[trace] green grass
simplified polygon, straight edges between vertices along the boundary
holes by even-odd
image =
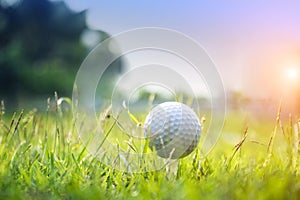
[[[176,163],[176,174],[170,173],[167,168],[159,171],[140,173],[132,173],[117,171],[106,165],[88,153],[85,147],[78,138],[71,112],[63,111],[59,107],[49,108],[44,112],[38,114],[35,110],[16,113],[12,115],[0,113],[0,199],[152,199],[298,199],[300,195],[300,183],[298,153],[298,137],[292,127],[291,119],[282,120],[282,117],[271,119],[257,120],[253,117],[247,117],[240,114],[228,114],[222,137],[214,150],[206,156],[200,154],[201,150],[197,149],[193,154]],[[109,123],[113,123],[113,118],[108,118]],[[116,132],[117,128],[111,131]]]

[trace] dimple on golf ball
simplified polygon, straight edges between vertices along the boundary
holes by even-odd
[[[144,127],[145,133],[145,137],[149,139],[149,146],[151,149],[156,151],[157,155],[163,158],[168,158],[175,159],[182,158],[190,154],[197,146],[199,142],[201,133],[201,126],[198,117],[192,109],[186,105],[178,102],[165,102],[156,106],[150,111],[145,120]]]

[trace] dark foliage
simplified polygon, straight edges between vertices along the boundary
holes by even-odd
[[[62,95],[70,96],[72,91],[73,82],[77,71],[82,61],[87,54],[89,49],[81,41],[81,37],[84,32],[88,30],[86,23],[86,11],[79,12],[75,12],[69,9],[64,2],[53,2],[46,0],[23,0],[9,6],[5,5],[5,1],[0,1],[0,98],[9,99],[9,101],[18,101],[18,99],[31,96],[52,95],[54,91],[58,91]],[[102,39],[109,36],[101,31],[95,31],[100,35]],[[120,63],[118,63],[116,72],[120,70]]]

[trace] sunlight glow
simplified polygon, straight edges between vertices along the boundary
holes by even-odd
[[[298,70],[295,68],[290,68],[289,70],[288,68],[287,75],[289,79],[294,79],[298,78],[299,74]]]

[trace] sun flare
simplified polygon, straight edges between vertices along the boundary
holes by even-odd
[[[290,68],[289,70],[288,68],[287,75],[289,79],[297,79],[299,75],[299,71],[295,68]]]

